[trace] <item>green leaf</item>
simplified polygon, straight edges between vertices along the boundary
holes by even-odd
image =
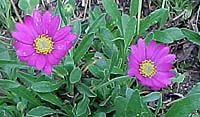
[[[149,114],[151,113],[147,112],[149,108],[145,109],[146,108],[145,106],[147,105],[143,105],[142,100],[141,102],[140,96],[138,90],[133,90],[128,88],[126,92],[126,98],[125,98],[121,96],[116,97],[114,101],[114,104],[116,112],[115,117],[129,117],[134,116],[132,117],[142,116],[140,115],[146,113],[145,115]]]
[[[30,74],[23,72],[17,72],[17,76],[20,80],[21,81],[27,85],[30,86],[36,81],[37,77],[38,76],[34,76]]]
[[[134,90],[128,100],[128,102],[126,106],[128,116],[136,116],[140,115],[142,107],[141,105],[141,101],[140,96],[138,90]]]
[[[130,7],[130,16],[136,16],[138,12],[139,0],[131,0]]]
[[[35,6],[39,4],[39,0],[28,0],[31,8],[37,7]]]
[[[89,97],[96,97],[97,95],[91,90],[90,89],[88,86],[82,83],[80,83],[76,85],[76,87],[80,93]]]
[[[59,101],[59,99],[55,94],[49,93],[37,93],[37,94],[41,99],[51,103],[52,104],[56,105],[62,108],[62,103],[60,99]]]
[[[196,94],[191,95],[184,98],[174,104],[173,105],[165,115],[165,117],[179,117],[181,115],[182,117],[186,117],[194,111],[200,108],[200,93],[196,93]]]
[[[117,4],[112,0],[102,0],[102,3],[107,13],[114,19],[118,19],[119,20],[121,16],[121,14],[118,9],[117,6]]]
[[[106,113],[102,112],[97,112],[99,113],[95,113],[95,117],[106,117]]]
[[[177,72],[177,70],[175,70],[176,74],[176,76],[170,79],[173,83],[182,83],[184,81],[185,77],[185,75]]]
[[[0,62],[1,60],[1,59],[5,60],[9,60],[10,59],[8,49],[0,43]],[[0,63],[0,64],[1,64],[2,63]]]
[[[28,4],[27,0],[19,0],[18,5],[20,9],[25,10],[29,8],[29,4]]]
[[[22,111],[20,112],[24,111],[25,107],[26,109],[26,104],[20,101],[19,103],[18,101],[16,108],[17,106],[17,110]]]
[[[57,2],[59,13],[61,17],[61,18],[65,25],[67,25],[68,21],[67,22],[67,17],[64,16],[63,7],[62,1],[61,0],[57,0]]]
[[[156,41],[166,43],[172,43],[177,40],[183,39],[185,36],[185,34],[184,36],[182,32],[179,28],[171,27],[173,28],[169,28],[161,31],[155,31],[153,32],[153,38],[152,36],[152,34],[147,36],[151,36],[152,38],[151,39],[156,39]],[[147,37],[145,38],[148,39],[149,42],[149,37]]]
[[[25,99],[30,103],[33,105],[38,106],[36,105],[41,105],[40,101],[39,100],[35,98],[34,94],[29,90],[22,86],[19,87],[11,89],[10,90],[20,97],[24,98]]]
[[[16,88],[20,86],[21,85],[17,82],[11,80],[1,79],[0,80],[0,87],[6,89]]]
[[[152,25],[160,22],[165,23],[163,22],[167,21],[169,15],[168,15],[169,13],[167,9],[160,9],[156,10],[149,15],[143,19],[141,20],[139,30],[140,34],[144,32],[146,30]]]
[[[189,96],[193,94],[200,93],[200,82],[198,82],[188,93],[186,96]]]
[[[116,24],[117,24],[120,30],[121,36],[123,34],[123,30],[121,20],[121,15],[120,11],[119,11],[116,3],[112,0],[102,0],[102,3],[107,13],[115,20],[116,20]]]
[[[121,18],[122,26],[123,35],[125,35],[126,30],[125,30],[127,26],[127,24],[130,18],[131,17],[126,14],[122,14]]]
[[[74,69],[73,69],[71,73],[69,79],[71,84],[72,83],[73,84],[79,82],[81,78],[81,74],[82,70],[81,72],[80,68],[76,68]]]
[[[124,42],[125,40],[125,48],[126,46],[125,51],[129,50],[128,49],[128,48],[133,40],[133,38],[135,35],[136,30],[136,26],[137,22],[135,17],[130,17],[130,18],[127,23],[126,25],[127,25],[125,29]],[[137,0],[133,0],[131,1],[135,1]]]
[[[27,114],[27,116],[36,117],[41,117],[54,114],[61,114],[66,115],[60,111],[52,109],[48,107],[42,106],[38,106],[38,107],[31,109]]]
[[[90,11],[89,12],[89,21],[88,19],[89,23],[89,24],[93,24],[95,21],[96,20],[97,20],[99,16],[103,14],[100,8],[98,7],[100,6],[94,6],[94,9]],[[105,18],[100,22],[97,24],[104,27],[106,26],[106,23]]]
[[[115,117],[127,117],[125,110],[126,111],[125,109],[125,105],[127,105],[127,99],[121,96],[119,96],[115,98],[114,102],[116,113],[115,112]]]
[[[150,102],[155,101],[161,98],[161,93],[159,92],[153,92],[149,94],[142,97],[143,102]]]
[[[102,14],[101,15],[97,17],[95,21],[91,24],[87,33],[90,34],[88,33],[96,32],[96,30],[99,29],[97,28],[101,26],[101,22],[104,20],[104,16],[106,15]]]
[[[26,66],[24,65],[26,64],[20,63],[17,61],[12,60],[8,60],[0,59],[0,64],[3,65],[8,65],[21,66]]]
[[[80,20],[76,20],[71,22],[72,28],[72,32],[76,33],[76,34],[78,38],[81,33],[81,21]]]
[[[57,90],[63,83],[63,81],[61,80],[56,83],[53,83],[49,81],[42,81],[34,83],[33,84],[31,87],[34,91],[39,92],[43,92],[43,93],[47,92],[51,92]]]
[[[200,63],[200,50],[199,48],[198,55],[198,59]]]
[[[90,47],[92,43],[94,38],[94,34],[93,33],[89,33],[91,34],[86,35],[83,39],[79,44],[77,48],[74,50],[74,54],[73,58],[75,63],[80,62],[78,61],[82,58],[80,57],[83,57],[86,52],[87,52]]]
[[[188,39],[189,40],[194,43],[198,45],[200,45],[200,34],[197,32],[195,32],[191,30],[183,28],[183,29],[180,30],[183,32],[183,33]]]
[[[39,0],[19,0],[18,4],[19,8],[23,10],[27,13],[27,12],[30,13],[31,13],[34,8],[39,4]]]
[[[102,78],[100,79],[104,78],[104,74],[100,67],[99,67],[96,65],[89,65],[88,69],[91,73],[93,75],[98,78]]]
[[[89,105],[90,100],[89,99],[86,95],[84,95],[82,100],[78,103],[76,112],[76,116],[82,116],[80,115],[85,114]]]
[[[100,39],[104,45],[105,46],[110,48],[111,50],[112,48],[114,43],[112,42],[113,38],[112,32],[108,29],[104,27],[103,26],[100,30],[100,36],[99,34],[100,38]]]

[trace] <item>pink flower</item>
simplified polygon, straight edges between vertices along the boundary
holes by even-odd
[[[173,64],[172,63],[176,56],[173,54],[169,54],[169,47],[167,47],[163,44],[156,45],[156,42],[152,40],[146,47],[144,40],[140,38],[137,43],[137,47],[136,45],[132,45],[131,48],[131,52],[128,57],[128,64],[129,68],[128,73],[129,76],[135,76],[142,85],[150,87],[153,90],[158,90],[161,88],[163,88],[170,84],[171,84],[170,78],[174,76],[175,75],[171,70],[171,69],[173,66]]]
[[[39,11],[35,10],[34,12],[33,10],[33,16],[26,15],[24,18],[24,23],[16,23],[15,26],[16,27],[16,31],[12,32],[12,37],[16,40],[13,45],[14,46],[16,50],[16,54],[20,60],[25,61],[28,65],[33,66],[34,66],[39,70],[43,70],[45,74],[49,75],[52,71],[52,67],[60,62],[61,58],[64,57],[73,44],[73,40],[77,39],[76,38],[76,34],[71,33],[71,27],[69,26],[65,26],[59,29],[60,20],[59,16],[51,16],[51,12],[47,11],[43,14],[40,14]]]

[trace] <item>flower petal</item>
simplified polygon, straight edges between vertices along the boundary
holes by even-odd
[[[63,41],[59,41],[55,43],[54,48],[54,49],[59,50],[67,51],[68,50],[73,46],[72,42],[68,42],[65,40],[61,40]]]
[[[69,33],[66,37],[66,41],[71,42],[73,42],[77,37],[77,35],[72,33],[70,35]]]
[[[155,58],[160,51],[164,48],[167,47],[163,44],[159,44],[156,48],[152,55],[152,60],[155,61]]]
[[[131,70],[133,68],[138,70],[139,68],[139,63],[138,62],[133,60],[129,60],[128,65],[128,66]]]
[[[12,45],[16,48],[16,52],[17,56],[29,56],[30,55],[35,51],[33,47],[29,45],[24,44],[19,42],[16,42]]]
[[[27,64],[31,66],[35,66],[36,62],[38,59],[38,54],[34,53],[31,55],[30,54],[28,61],[27,59]]]
[[[53,54],[50,54],[46,57],[48,58],[48,62],[52,65],[55,65],[59,63],[60,61],[61,60],[53,56]]]
[[[51,22],[49,24],[48,31],[48,35],[52,37],[54,36],[58,28],[60,23],[60,19],[59,16],[54,16],[51,20]]]
[[[35,29],[34,30],[34,25],[33,18],[31,16],[27,15],[24,17],[24,23],[33,34],[35,38],[38,36],[38,35]]]
[[[65,38],[66,36],[67,38],[67,34],[68,36],[71,30],[71,27],[70,26],[66,26],[64,27],[63,27],[55,33],[54,38],[53,36],[53,41],[56,41],[54,42],[59,41]]]
[[[166,87],[166,84],[165,84],[161,82],[155,78],[152,78],[152,81],[153,85],[151,87],[152,90],[159,90],[161,88]]]
[[[169,51],[169,47],[164,47],[163,49],[159,51],[157,55],[151,58],[156,62],[160,60],[158,59],[160,59],[165,56],[168,55]]]
[[[30,58],[31,54],[30,56],[18,56],[18,60],[19,59],[22,61],[26,61]]]
[[[33,26],[33,19],[30,15],[26,15],[25,17],[24,15],[24,24],[28,26]]]
[[[151,87],[153,86],[152,79],[148,78],[146,78],[142,76],[140,74],[136,76],[141,84],[144,86]]]
[[[146,57],[147,59],[151,59],[154,52],[156,48],[156,41],[152,40],[153,41],[150,41],[147,47],[146,52]]]
[[[138,73],[137,69],[136,68],[132,68],[128,70],[128,75],[133,77],[134,76]]]
[[[43,14],[42,19],[42,27],[43,31],[42,29],[43,34],[48,34],[49,30],[49,24],[51,21],[51,13],[48,11],[47,11]]]
[[[131,74],[135,74],[134,75],[144,87],[145,86],[151,87],[153,85],[151,79],[149,78],[144,77],[140,74],[138,69],[134,69],[136,70],[132,69],[130,72],[130,74],[133,73]]]
[[[36,67],[38,70],[42,70],[44,67],[46,63],[46,57],[43,55],[38,55],[38,57],[36,61]]]
[[[36,31],[38,34],[39,35],[43,34],[42,33],[42,27],[41,29],[42,23],[42,17],[39,11],[35,10],[33,12],[33,17],[34,27]]]
[[[37,33],[33,32],[35,31],[30,29],[33,27],[29,27],[25,25],[20,23],[16,23],[15,26],[17,31],[20,32],[25,33],[25,34],[30,36],[31,38],[29,39],[33,40],[37,37]]]
[[[131,48],[131,52],[132,56],[131,58],[137,60],[139,62],[143,61],[141,60],[139,55],[138,57],[139,53],[140,54],[137,47],[134,45],[133,45],[129,48]]]
[[[44,72],[46,75],[50,75],[52,71],[52,65],[48,64],[46,64],[44,68]]]
[[[141,58],[139,59],[143,61],[146,57],[145,52],[146,54],[146,49],[144,39],[140,38],[139,39],[137,43],[138,45],[138,50],[140,54],[139,54]]]
[[[33,44],[33,40],[31,36],[21,32],[12,32],[12,37],[16,39],[18,41],[22,43],[32,45]]]
[[[171,82],[170,78],[176,75],[174,74],[176,73],[170,72],[157,72],[155,76],[154,77],[156,80],[161,82],[167,86],[167,85],[171,84]]]
[[[156,62],[156,65],[159,66],[161,64],[166,63],[170,63],[174,61],[176,57],[174,54],[169,54],[165,56],[160,59],[158,59],[160,60]]]
[[[173,66],[173,65],[169,63],[165,63],[163,64],[159,64],[157,67],[157,71],[169,71]]]
[[[55,48],[52,52],[52,53],[56,59],[57,58],[60,59],[66,55],[66,51],[60,50],[56,50]]]

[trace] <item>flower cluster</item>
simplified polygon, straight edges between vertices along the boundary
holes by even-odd
[[[36,67],[39,70],[43,70],[45,74],[49,75],[52,71],[52,67],[60,62],[61,58],[63,58],[71,47],[72,47],[74,39],[76,39],[76,35],[71,32],[71,26],[65,26],[59,29],[60,20],[58,16],[52,16],[50,12],[46,11],[43,15],[38,10],[33,11],[33,16],[28,15],[24,17],[24,23],[16,23],[15,28],[16,26],[16,31],[12,32],[12,37],[16,40],[13,44],[16,50],[16,54],[20,60],[25,61],[28,65]],[[169,47],[167,47],[163,44],[156,45],[156,41],[151,41],[146,47],[144,40],[140,38],[137,43],[137,45],[131,45],[131,52],[128,58],[128,67],[129,65],[128,74],[130,76],[135,76],[139,81],[142,85],[147,86],[154,90],[158,90],[161,88],[165,87],[171,83],[170,78],[175,75],[171,70],[172,66],[172,62],[175,58],[175,54],[169,54]]]
[[[153,39],[146,47],[144,40],[140,38],[137,43],[137,45],[132,45],[131,48],[131,52],[129,55],[128,60],[128,64],[129,68],[128,73],[129,76],[135,76],[142,85],[147,86],[154,90],[158,90],[161,88],[163,88],[170,84],[171,84],[170,78],[174,76],[175,75],[174,72],[170,71],[173,66],[172,62],[175,60],[175,55],[173,54],[169,54],[169,47],[167,47],[163,44],[156,45],[156,43]]]
[[[43,70],[45,74],[51,74],[52,70],[52,67],[60,62],[61,58],[65,56],[68,51],[72,46],[74,38],[75,40],[76,38],[76,34],[71,33],[71,27],[69,26],[65,26],[59,29],[58,29],[60,24],[60,20],[59,16],[52,16],[50,12],[46,11],[43,15],[39,11],[35,10],[34,12],[33,10],[33,16],[26,15],[24,18],[24,22],[22,23],[15,23],[16,31],[12,32],[12,37],[16,40],[13,44],[16,50],[16,54],[20,60],[25,61],[28,65],[33,66],[34,66],[39,70]]]

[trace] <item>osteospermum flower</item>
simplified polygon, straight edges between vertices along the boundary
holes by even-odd
[[[163,88],[170,84],[171,84],[170,78],[174,76],[175,75],[174,72],[170,71],[173,66],[172,61],[175,60],[175,55],[173,54],[169,54],[169,47],[167,47],[163,44],[156,45],[156,43],[153,39],[146,47],[144,40],[140,38],[137,43],[137,45],[132,45],[131,48],[131,52],[128,57],[128,64],[129,68],[128,73],[129,76],[135,76],[142,85],[150,87],[153,90],[158,90],[161,88]]]
[[[16,40],[13,44],[16,50],[16,54],[20,60],[25,61],[28,65],[33,66],[34,66],[39,70],[43,70],[45,74],[49,75],[51,73],[53,65],[55,65],[59,63],[62,57],[64,57],[70,48],[72,47],[73,41],[76,37],[76,34],[71,33],[71,27],[69,26],[65,26],[61,28],[58,30],[60,22],[60,20],[59,16],[52,16],[50,12],[46,11],[43,15],[39,11],[35,10],[32,16],[26,15],[24,18],[24,22],[22,23],[17,23],[15,24],[16,30],[12,33],[12,37]]]

